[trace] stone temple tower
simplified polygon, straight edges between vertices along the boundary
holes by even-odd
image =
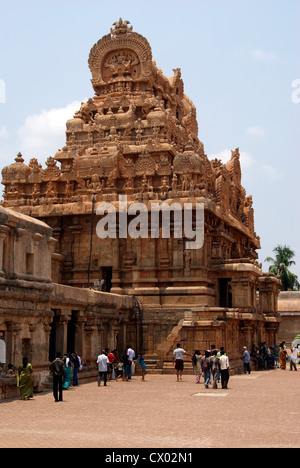
[[[199,139],[195,106],[185,93],[180,69],[174,69],[173,77],[165,77],[153,59],[150,45],[143,36],[135,32],[129,22],[119,19],[109,33],[92,46],[88,62],[95,96],[84,103],[66,124],[66,145],[47,160],[45,169],[34,158],[26,165],[20,153],[14,164],[3,169],[4,205],[41,220],[51,226],[58,243],[57,257],[53,273],[55,282],[85,288],[99,284],[112,293],[137,296],[141,308],[138,333],[145,353],[157,358],[157,362],[167,359],[175,342],[180,341],[191,351],[208,349],[213,342],[218,347],[223,345],[232,356],[239,355],[241,346],[267,341],[271,345],[275,342],[278,325],[277,298],[279,283],[275,277],[263,274],[257,260],[260,241],[255,232],[253,203],[241,183],[240,153],[238,148],[233,150],[230,161],[225,165],[219,160],[209,160]],[[170,213],[170,236],[163,236],[160,226],[156,237],[151,236],[151,207],[161,203],[179,206],[192,205],[193,228],[196,222],[196,203],[204,209],[203,229],[204,242],[199,249],[188,249],[185,235],[178,237],[178,219]],[[136,203],[145,205],[148,222],[148,234],[136,238],[120,235],[120,195],[128,208]],[[97,208],[104,203],[115,207],[114,237],[99,238],[95,226],[104,215],[96,215]],[[129,209],[127,216],[128,225],[135,218]]]

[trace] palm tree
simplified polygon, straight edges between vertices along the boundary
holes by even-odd
[[[299,290],[300,286],[298,281],[298,277],[289,270],[289,266],[295,265],[295,261],[293,259],[295,256],[295,252],[285,245],[284,246],[278,245],[272,251],[276,253],[275,260],[271,257],[266,257],[265,261],[273,264],[269,268],[269,272],[273,273],[281,278],[282,285],[281,289],[284,291],[293,290]]]

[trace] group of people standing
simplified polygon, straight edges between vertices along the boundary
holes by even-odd
[[[202,355],[199,350],[195,350],[193,355],[189,354],[177,342],[177,346],[173,353],[173,359],[177,375],[177,381],[182,381],[184,366],[184,356],[191,356],[196,383],[199,383],[203,374],[205,389],[211,384],[213,389],[217,389],[220,382],[223,390],[228,388],[230,366],[228,357],[223,347],[218,350],[214,344]],[[105,387],[110,380],[117,380],[130,381],[135,370],[136,362],[140,365],[142,376],[142,381],[145,381],[146,369],[146,364],[141,352],[136,358],[134,349],[128,344],[121,357],[116,349],[111,351],[106,347],[97,358],[98,378],[98,387],[102,381]],[[264,342],[258,349],[254,344],[250,351],[244,346],[242,357],[244,366],[244,373],[251,374],[251,358],[257,370],[279,368],[285,371],[288,360],[290,364],[290,370],[297,370],[297,365],[300,361],[300,350],[297,346],[291,348],[291,357],[287,352],[285,342],[268,349]],[[53,378],[53,393],[55,402],[63,401],[63,390],[68,390],[72,383],[74,387],[78,386],[78,373],[82,368],[82,362],[80,356],[76,353],[66,353],[61,359],[61,354],[57,352],[56,359],[51,363],[50,372]],[[33,368],[25,356],[22,363],[14,373],[12,364],[7,373],[7,377],[16,377],[21,399],[26,400],[33,398]]]
[[[140,352],[136,360],[135,352],[129,344],[128,344],[121,357],[116,349],[111,351],[107,348],[104,349],[97,359],[98,375],[98,385],[100,388],[102,380],[105,387],[109,380],[117,380],[121,379],[124,381],[130,381],[135,370],[135,366],[136,362],[140,365],[142,373],[142,381],[145,381],[146,369],[146,365],[143,356]]]
[[[194,373],[196,377],[196,382],[198,385],[203,374],[205,388],[209,388],[209,384],[212,383],[212,389],[218,389],[217,383],[221,382],[222,389],[227,389],[230,375],[229,372],[230,368],[229,359],[222,346],[218,351],[215,345],[212,345],[210,350],[205,351],[203,356],[199,350],[195,350],[193,355],[189,354],[182,348],[180,343],[177,343],[177,347],[173,352],[173,360],[177,374],[177,381],[181,381],[184,368],[184,355],[191,356],[192,360]]]
[[[56,402],[63,401],[63,390],[68,390],[72,382],[73,387],[78,386],[78,372],[82,369],[82,365],[81,358],[77,352],[71,353],[66,353],[61,359],[61,353],[58,352],[56,355],[56,359],[51,363],[50,369],[50,373],[53,379],[53,395]]]

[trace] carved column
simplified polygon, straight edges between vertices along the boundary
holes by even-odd
[[[6,272],[5,274],[4,255],[4,242],[6,238],[10,231],[10,228],[4,225],[3,224],[0,228],[0,277],[5,277]]]
[[[117,344],[117,337],[120,330],[120,327],[119,327],[117,322],[113,320],[109,322],[109,326],[108,343],[108,348],[111,350],[115,349]]]

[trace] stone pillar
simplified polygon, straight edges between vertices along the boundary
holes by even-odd
[[[63,314],[59,316],[59,320],[56,324],[56,342],[55,346],[56,352],[60,352],[63,355],[66,351],[67,353],[67,347],[68,327],[68,323],[71,318],[71,312],[69,316],[69,314]]]
[[[75,331],[75,348],[81,357],[84,353],[84,328],[86,321],[84,315],[85,314],[80,312],[78,317],[77,319]]]
[[[113,320],[109,322],[109,326],[108,343],[108,347],[111,351],[112,350],[116,348],[117,341],[117,337],[120,330],[120,327],[118,326],[116,321]]]
[[[4,256],[4,242],[7,236],[10,231],[10,228],[4,225],[3,225],[1,226],[0,227],[0,277],[5,277],[5,273]]]
[[[84,359],[89,363],[95,363],[98,355],[99,355],[98,344],[98,327],[94,320],[90,320],[88,324],[87,324],[84,329],[85,333],[84,343],[85,341],[85,352]]]

